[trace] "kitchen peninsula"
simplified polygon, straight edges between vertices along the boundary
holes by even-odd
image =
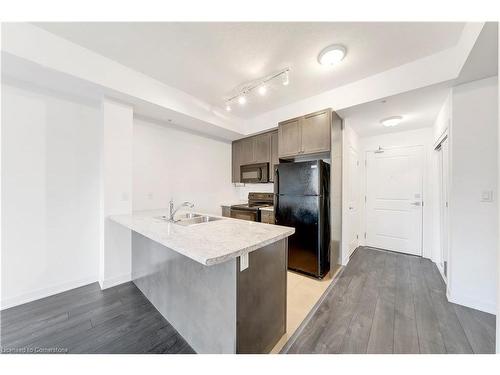
[[[132,230],[132,280],[164,317],[170,322],[197,353],[268,353],[285,332],[286,322],[287,247],[289,236],[295,232],[293,228],[200,214],[179,213],[174,222],[166,220],[166,210],[151,210],[125,215],[109,216],[111,220]]]

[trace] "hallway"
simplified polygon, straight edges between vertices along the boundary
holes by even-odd
[[[447,302],[445,285],[435,265],[428,259],[363,247],[359,247],[354,254],[340,277],[329,290],[326,297],[298,337],[289,348],[287,353],[495,353],[495,316]]]

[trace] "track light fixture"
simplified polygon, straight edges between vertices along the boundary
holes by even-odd
[[[265,96],[268,92],[270,87],[275,80],[281,80],[282,85],[286,86],[290,83],[289,73],[290,69],[288,67],[277,72],[268,75],[264,77],[244,84],[239,86],[239,89],[233,91],[233,94],[229,97],[225,99],[225,107],[227,112],[231,111],[233,102],[236,102],[241,105],[244,105],[255,90],[261,96]]]

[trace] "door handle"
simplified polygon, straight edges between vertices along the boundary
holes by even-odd
[[[421,206],[421,202],[415,202],[411,203],[411,205],[417,206]]]

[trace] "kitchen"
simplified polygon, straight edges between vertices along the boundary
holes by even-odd
[[[449,311],[447,282],[463,282],[457,260],[452,266],[454,280],[441,273],[438,200],[431,200],[435,143],[452,136],[439,128],[452,120],[445,116],[455,93],[486,95],[484,115],[492,113],[491,92],[497,83],[497,70],[490,69],[460,83],[463,72],[442,55],[458,57],[467,68],[468,57],[490,48],[496,23],[346,23],[97,23],[2,23],[2,214],[2,350],[31,350],[55,347],[70,353],[259,353],[338,353],[328,340],[357,339],[351,331],[363,331],[363,345],[352,352],[397,352],[395,328],[403,315],[383,312],[395,311],[395,260],[411,263],[406,247],[376,246],[372,239],[404,242],[407,228],[419,230],[411,245],[419,245],[417,282],[429,271],[434,278],[428,295],[416,295],[433,313],[417,311],[404,322],[415,327],[410,353],[426,353],[424,334],[444,331],[437,352],[446,350],[448,326],[435,317]],[[451,301],[465,308],[452,316],[475,322],[475,329],[459,328],[468,352],[491,352],[494,345],[493,260],[468,285],[485,294],[480,302],[451,293]],[[410,167],[390,164],[407,156],[403,147],[421,147],[423,190],[407,189]],[[372,199],[371,186],[399,195],[391,201],[403,201],[412,218],[383,215]],[[257,61],[246,61],[254,49],[269,57],[291,37],[294,47],[253,74],[232,74],[234,66],[257,66]],[[481,221],[493,206],[496,188],[491,180],[495,166],[489,165],[477,178],[484,181],[484,199],[477,208]],[[490,116],[480,135],[484,153],[494,154]],[[428,72],[428,62],[444,67],[432,80],[412,72]],[[484,259],[493,259],[494,232],[490,227]],[[388,49],[378,65],[365,63],[380,57],[376,46]],[[455,115],[455,142],[460,142],[460,126]],[[262,48],[262,33],[274,37]],[[474,348],[474,331],[484,339]],[[249,45],[240,44],[240,35],[249,36]],[[375,294],[361,299],[363,288]],[[395,176],[405,183],[389,185]],[[423,112],[430,116],[412,123]],[[380,344],[379,336],[393,340]],[[371,323],[358,324],[360,316]],[[363,39],[354,36],[362,29]],[[464,180],[458,175],[455,187]],[[228,46],[217,43],[223,37]]]

